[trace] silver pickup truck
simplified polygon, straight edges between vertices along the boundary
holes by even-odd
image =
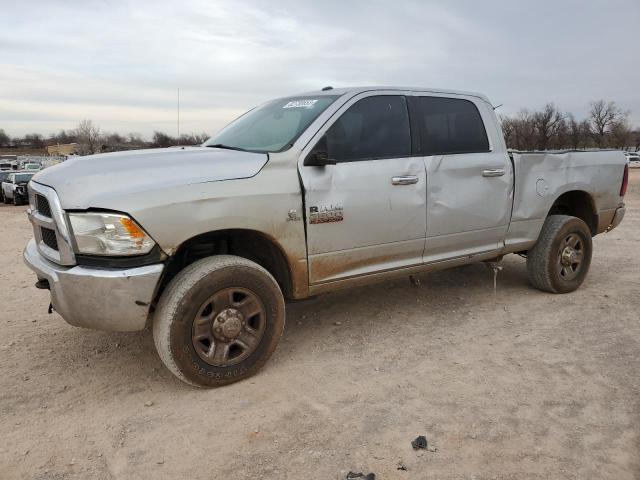
[[[51,307],[72,325],[104,330],[133,331],[152,323],[155,345],[164,364],[184,382],[203,387],[220,386],[251,376],[269,359],[281,336],[285,321],[285,301],[390,278],[483,261],[496,261],[509,252],[526,255],[530,284],[551,293],[568,293],[579,287],[589,270],[593,236],[618,226],[625,213],[624,200],[628,172],[622,151],[578,152],[508,152],[491,104],[480,94],[416,88],[366,88],[328,89],[270,101],[242,115],[202,146],[112,153],[74,159],[36,174],[30,184],[30,218],[35,234],[24,250],[24,260],[38,277],[37,287],[51,289]]]

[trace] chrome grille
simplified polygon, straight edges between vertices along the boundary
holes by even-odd
[[[58,251],[58,246],[57,239],[55,231],[44,227],[40,227],[42,239],[43,243],[53,250]]]
[[[51,218],[52,216],[49,203],[47,199],[43,195],[37,194],[35,195],[36,205],[36,209],[39,213],[48,218]]]
[[[38,249],[41,255],[49,260],[62,265],[75,265],[75,258],[71,244],[69,231],[65,214],[61,206],[56,192],[51,188],[31,181],[28,188],[30,208],[27,213],[34,229],[34,235]]]

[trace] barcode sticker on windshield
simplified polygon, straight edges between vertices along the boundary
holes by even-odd
[[[304,100],[299,100],[291,101],[284,105],[283,108],[313,108],[314,104],[319,100],[315,99],[306,99]]]

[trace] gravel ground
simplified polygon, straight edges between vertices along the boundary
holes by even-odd
[[[243,382],[217,390],[198,390],[181,383],[165,370],[154,350],[151,333],[115,334],[72,328],[56,315],[47,315],[48,293],[34,289],[35,276],[22,264],[21,251],[31,233],[23,207],[1,206],[0,219],[3,255],[0,259],[0,478],[56,479],[238,479],[337,479],[350,470],[376,473],[377,479],[635,479],[640,478],[640,261],[636,243],[640,237],[640,171],[632,172],[627,216],[618,230],[595,237],[592,269],[581,289],[569,295],[551,295],[534,290],[527,285],[524,259],[516,256],[505,258],[494,295],[492,273],[481,264],[422,276],[422,287],[413,287],[407,279],[332,294],[288,306],[287,328],[277,351],[262,373]],[[410,441],[422,433],[436,451],[412,450]],[[407,470],[397,470],[400,461]]]

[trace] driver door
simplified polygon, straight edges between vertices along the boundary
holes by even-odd
[[[348,102],[337,112],[335,121],[320,131],[311,143],[326,142],[327,155],[336,164],[321,166],[300,166],[300,174],[304,186],[310,285],[340,280],[383,271],[421,264],[426,234],[426,177],[424,161],[420,156],[413,156],[407,101],[402,94],[385,95],[377,93],[360,95]]]

